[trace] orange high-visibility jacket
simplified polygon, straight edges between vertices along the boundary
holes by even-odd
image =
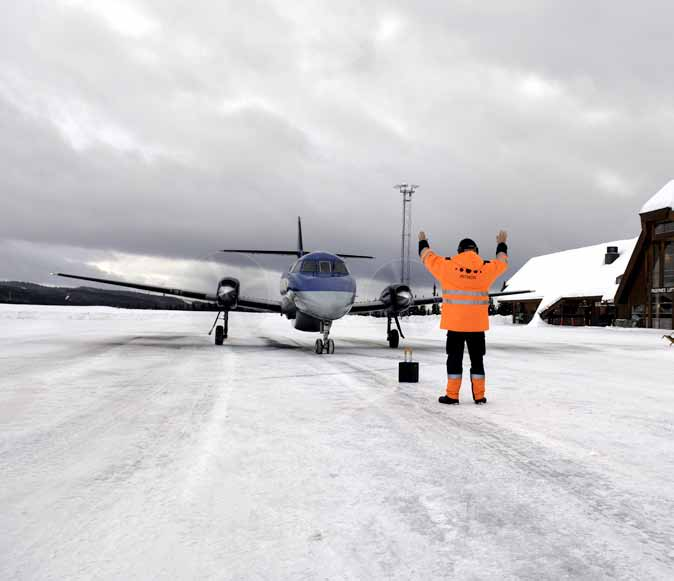
[[[489,287],[507,268],[507,252],[498,252],[496,260],[484,261],[476,252],[466,251],[449,258],[439,256],[427,247],[420,252],[421,259],[427,270],[441,283],[443,300],[440,328],[447,330],[462,332],[477,332],[489,330],[488,306],[489,302]]]

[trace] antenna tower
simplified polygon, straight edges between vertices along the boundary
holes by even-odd
[[[403,196],[402,232],[401,241],[401,283],[409,285],[410,281],[410,262],[411,240],[412,221],[411,214],[411,208],[412,196],[419,186],[414,184],[408,184],[405,183],[394,186]]]

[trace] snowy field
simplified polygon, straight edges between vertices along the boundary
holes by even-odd
[[[286,320],[274,315],[232,314],[229,342],[218,348],[207,335],[211,314],[0,305],[0,579],[674,579],[674,353],[661,338],[663,331],[495,326],[488,336],[486,406],[473,406],[465,378],[460,407],[437,404],[445,382],[444,340],[434,316],[402,322],[422,371],[420,384],[397,384],[397,362],[403,353],[386,348],[384,319],[352,317],[333,325],[336,354],[322,357],[311,352],[315,336],[293,331]]]

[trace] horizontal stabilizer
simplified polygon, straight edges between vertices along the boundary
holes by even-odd
[[[374,256],[362,255],[349,254],[337,253],[337,256],[344,258],[365,259],[372,259],[376,258]]]
[[[258,254],[267,255],[290,256],[294,256],[300,258],[301,256],[311,253],[308,251],[303,251],[303,253],[300,257],[298,251],[276,250],[243,249],[224,249],[219,252],[230,253],[237,253]],[[336,255],[343,258],[366,259],[374,259],[373,256],[350,254],[336,253]]]
[[[283,255],[298,256],[298,251],[272,250],[267,250],[245,249],[224,249],[219,252],[230,253],[240,253],[255,254],[278,255]]]

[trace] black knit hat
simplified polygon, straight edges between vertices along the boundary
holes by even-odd
[[[460,241],[458,248],[459,253],[470,250],[479,253],[478,248],[476,244],[471,238],[465,238]]]

